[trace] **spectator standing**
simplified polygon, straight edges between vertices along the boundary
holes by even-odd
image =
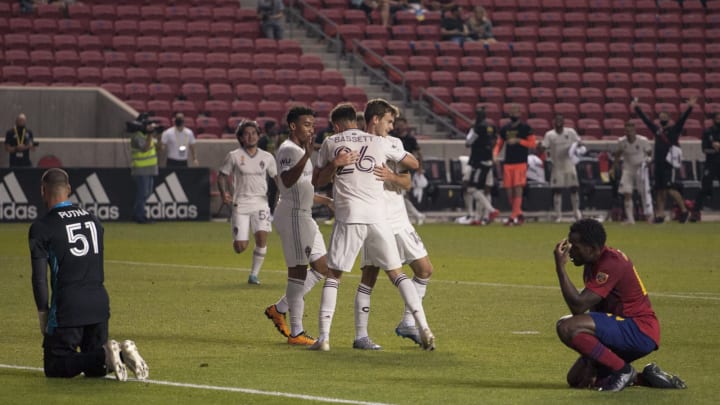
[[[4,145],[5,149],[9,154],[9,167],[31,167],[32,163],[30,159],[30,151],[34,151],[38,144],[34,139],[34,134],[26,126],[27,120],[25,114],[22,113],[17,116],[14,126],[6,132]]]
[[[638,105],[638,98],[633,100],[631,107],[655,136],[654,153],[654,172],[656,199],[655,223],[664,223],[665,216],[665,200],[669,194],[681,210],[679,222],[686,223],[689,218],[689,213],[675,182],[674,177],[674,167],[670,160],[681,161],[681,155],[677,157],[677,152],[681,152],[679,141],[684,124],[691,112],[697,98],[693,97],[688,100],[688,107],[675,124],[671,125],[668,113],[663,111],[658,114],[659,126],[649,119]]]
[[[193,131],[184,126],[184,117],[183,113],[179,112],[174,115],[174,126],[165,130],[162,134],[161,139],[161,143],[163,147],[167,152],[166,167],[188,167],[188,149],[192,158],[193,167],[199,165],[196,153],[195,145],[196,141]]]
[[[712,195],[713,180],[720,180],[720,112],[714,114],[714,120],[713,125],[705,130],[702,137],[702,150],[706,157],[702,175],[702,187],[695,200],[691,221],[696,222],[700,220],[700,212],[703,207],[704,199]]]
[[[257,12],[261,20],[262,30],[265,37],[278,40],[283,38],[284,34],[283,21],[283,16],[284,6],[281,0],[258,0]]]
[[[487,121],[484,107],[476,112],[476,122],[467,134],[465,145],[471,149],[469,164],[471,168],[465,195],[465,200],[471,225],[486,225],[493,221],[500,212],[491,205],[491,190],[494,183],[493,164],[493,149],[497,140],[497,128]],[[473,209],[474,203],[478,203],[478,208]]]

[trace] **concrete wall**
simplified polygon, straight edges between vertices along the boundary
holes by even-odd
[[[77,152],[83,154],[87,151],[76,151],[70,142],[68,149],[58,152],[47,148],[51,140],[61,140],[71,138],[86,138],[93,141],[99,138],[116,138],[124,135],[125,122],[137,116],[137,112],[127,106],[114,96],[101,88],[54,87],[12,87],[0,86],[0,122],[3,134],[12,127],[18,114],[23,113],[27,116],[27,127],[32,130],[36,138],[41,144],[31,157],[34,162],[45,154],[68,155],[68,157]],[[8,165],[8,156],[3,152],[0,156],[0,166],[4,167]],[[79,157],[79,165],[87,166],[87,158]],[[94,147],[92,152],[99,152]]]
[[[38,137],[41,145],[31,157],[35,165],[41,156],[48,155],[53,155],[58,157],[66,167],[130,167],[130,156],[129,139],[126,133],[123,138],[101,139],[73,138],[48,138]],[[196,145],[200,165],[204,167],[217,168],[221,165],[226,154],[239,146],[236,140],[222,140],[199,140]],[[424,157],[442,158],[446,160],[454,159],[461,155],[466,155],[470,152],[464,145],[464,141],[456,140],[428,140],[420,142]],[[701,152],[699,140],[681,141],[685,160],[704,160],[704,156]],[[615,142],[594,141],[586,143],[591,150],[612,150],[615,146]],[[4,161],[2,167],[7,167],[7,153],[2,153]]]

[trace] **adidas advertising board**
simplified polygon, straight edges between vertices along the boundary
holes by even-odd
[[[0,221],[31,221],[36,219],[38,215],[38,207],[34,204],[29,202],[28,197],[19,180],[14,172],[4,173],[0,177],[2,179],[0,183]]]
[[[156,178],[153,192],[147,201],[146,210],[148,217],[154,220],[210,220],[210,197],[209,170],[205,168],[187,168],[171,169],[161,168],[159,174]],[[121,168],[96,168],[94,169],[65,169],[69,174],[71,186],[70,200],[84,209],[94,214],[102,221],[131,221],[135,192],[135,183],[129,169]],[[43,205],[40,193],[40,181],[44,169],[5,169],[0,169],[0,222],[17,222],[32,221],[45,214],[47,210]]]

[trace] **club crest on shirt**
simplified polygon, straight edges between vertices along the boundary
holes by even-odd
[[[598,272],[596,276],[596,281],[598,284],[602,284],[606,283],[609,277],[608,274],[602,272]]]
[[[265,163],[266,162],[262,161],[260,163],[260,168],[263,169],[264,169],[265,165]]]
[[[245,158],[244,156],[240,156],[240,165],[244,165],[245,163]]]
[[[311,248],[308,246],[306,246],[304,250],[304,251],[306,255],[306,257],[308,257],[309,259],[311,252]]]
[[[492,134],[494,132],[494,128],[491,126],[487,126],[486,129],[486,133],[488,134]]]
[[[235,237],[238,233],[239,232],[238,227],[233,227],[232,232],[233,230],[233,234]]]

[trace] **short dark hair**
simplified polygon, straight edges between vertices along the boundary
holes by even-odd
[[[589,218],[585,218],[577,221],[570,226],[570,233],[578,233],[581,243],[596,247],[601,247],[605,246],[607,236],[603,225],[597,220]]]
[[[330,113],[330,121],[334,124],[339,124],[345,122],[350,122],[355,123],[356,121],[357,113],[355,107],[350,103],[341,103],[336,106]]]
[[[308,115],[314,116],[314,112],[310,107],[303,106],[297,105],[299,106],[293,106],[288,112],[286,117],[286,121],[288,126],[292,123],[298,121],[301,116]]]
[[[390,113],[394,117],[399,116],[399,109],[387,101],[381,98],[377,98],[368,101],[366,105],[364,113],[365,121],[369,123],[375,116],[382,118],[385,114]]]
[[[59,188],[69,186],[69,177],[67,173],[63,170],[59,168],[49,168],[42,176],[42,183],[44,187],[48,190],[55,190]]]

